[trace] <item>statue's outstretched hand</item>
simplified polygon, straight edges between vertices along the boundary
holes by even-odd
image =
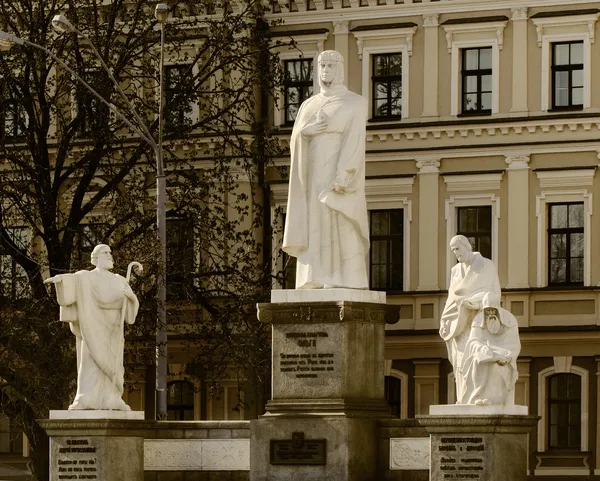
[[[62,279],[60,275],[56,275],[58,276],[51,277],[43,281],[44,284],[54,284],[62,282]]]

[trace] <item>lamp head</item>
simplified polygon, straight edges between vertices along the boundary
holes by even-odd
[[[158,23],[163,24],[167,21],[168,15],[168,8],[167,4],[162,3],[158,3],[155,8],[155,17],[158,22]]]
[[[65,16],[61,15],[55,15],[52,20],[52,24],[55,30],[61,33],[69,33],[77,31],[71,23]]]

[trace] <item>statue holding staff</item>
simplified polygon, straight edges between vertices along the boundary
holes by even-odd
[[[71,330],[76,337],[77,361],[77,391],[74,402],[69,406],[69,410],[114,410],[129,411],[130,407],[122,400],[124,377],[123,357],[124,341],[123,322],[134,323],[140,303],[129,285],[130,270],[134,265],[141,271],[141,265],[136,262],[129,264],[127,279],[109,271],[114,267],[110,246],[101,243],[92,250],[91,262],[96,268],[92,270],[83,270],[70,274],[62,274],[46,279],[45,284],[53,283],[56,289],[57,299],[60,306],[60,321],[69,322]]]

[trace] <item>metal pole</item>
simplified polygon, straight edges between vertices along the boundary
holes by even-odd
[[[165,27],[164,22],[160,24],[161,33],[160,56],[159,115],[158,146],[156,150],[157,214],[157,222],[158,240],[160,247],[160,257],[157,292],[157,320],[156,343],[156,420],[167,420],[167,397],[166,386],[168,365],[167,360],[166,285],[166,188],[163,160],[163,146],[162,148],[164,116],[164,59]]]

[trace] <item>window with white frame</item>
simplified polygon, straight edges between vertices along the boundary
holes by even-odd
[[[500,51],[503,47],[503,36],[508,17],[482,17],[475,22],[456,19],[446,21],[442,25],[445,30],[448,52],[451,56],[451,115],[456,116],[464,114],[495,114],[499,112],[500,75]]]
[[[371,119],[403,119],[409,117],[409,60],[412,55],[413,47],[413,37],[417,29],[416,24],[410,23],[391,25],[387,28],[367,26],[362,26],[352,29],[352,33],[357,42],[359,58],[362,62],[362,94],[370,103]]]
[[[584,169],[586,170],[540,172],[536,173],[543,191],[536,198],[537,234],[537,287],[574,283],[589,286],[591,282],[591,216],[593,211],[592,194],[585,189],[575,190],[551,189],[550,187],[563,187],[579,185],[592,185],[595,169]]]
[[[372,75],[371,79],[372,93],[371,103],[373,119],[381,119],[402,118],[402,101],[403,97],[402,88],[402,53],[389,53],[387,54],[376,54],[372,56]]]
[[[29,118],[21,100],[17,98],[17,96],[3,81],[0,87],[3,97],[1,115],[1,135],[4,140],[13,142],[21,140],[24,136],[29,123]]]
[[[596,10],[589,10],[554,12],[541,12],[532,16],[531,20],[536,28],[538,44],[541,49],[541,110],[559,109],[590,108],[591,104],[591,45],[595,38],[595,25],[600,15]]]
[[[453,195],[448,198],[445,203],[446,233],[446,243],[448,247],[453,236],[460,234],[464,235],[469,239],[474,250],[480,251],[483,256],[489,258],[498,266],[498,227],[500,212],[500,199],[494,194],[467,194],[463,195]],[[449,288],[451,268],[456,264],[456,257],[448,250],[446,256],[446,283]],[[499,188],[501,175],[498,175],[497,183]]]
[[[84,137],[94,136],[107,125],[109,118],[109,108],[82,85],[77,84],[76,91],[76,101],[77,117],[79,120],[79,134]],[[95,69],[93,70],[88,70],[83,77],[88,84],[103,97],[107,97],[102,92],[106,92],[110,81],[107,74],[102,70]]]
[[[538,373],[538,414],[541,418],[537,428],[537,449],[538,453],[557,451],[586,452],[589,448],[589,393],[590,385],[589,372],[584,368],[573,365],[570,357],[564,358],[554,357],[555,365],[544,369]],[[554,468],[542,466],[535,469],[535,475],[550,474]],[[589,474],[589,468],[576,468],[572,467],[569,474],[578,475]],[[560,361],[567,360],[566,364]]]
[[[292,59],[284,60],[284,82],[283,86],[284,106],[284,123],[289,124],[293,124],[301,104],[313,94],[314,75],[313,58],[307,59]]]
[[[319,53],[323,51],[325,42],[330,32],[325,29],[316,29],[302,33],[282,34],[274,34],[274,40],[280,42],[281,46],[276,47],[281,64],[284,71],[284,82],[276,89],[274,107],[274,126],[292,125],[297,111],[303,100],[319,92],[319,86],[314,69]],[[289,46],[292,41],[294,46]],[[287,93],[291,94],[288,98]]]
[[[552,109],[556,110],[560,109],[569,110],[583,108],[584,74],[583,47],[583,41],[575,41],[573,42],[557,42],[552,44]]]
[[[186,78],[192,75],[192,66],[188,64],[165,65],[165,83],[164,87],[165,93],[165,104],[169,106],[165,113],[165,124],[168,130],[177,131],[192,124],[194,110],[193,105],[194,102],[190,94],[189,88],[186,88]]]

